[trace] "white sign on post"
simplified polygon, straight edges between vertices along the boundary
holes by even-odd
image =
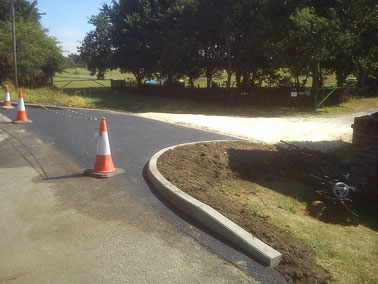
[[[291,97],[297,97],[297,92],[295,91],[296,92],[291,92]]]

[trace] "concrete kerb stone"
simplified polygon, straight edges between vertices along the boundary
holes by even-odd
[[[167,180],[159,171],[157,167],[157,162],[160,156],[166,151],[175,149],[177,147],[200,143],[233,141],[231,140],[217,140],[215,141],[206,141],[181,144],[169,147],[161,150],[152,156],[148,164],[147,171],[147,176],[156,189],[166,198],[176,206],[199,222],[208,227],[228,240],[266,266],[273,267],[278,265],[282,258],[282,254],[272,248],[260,240],[251,235],[251,234],[218,212],[209,206],[201,202],[182,191]]]

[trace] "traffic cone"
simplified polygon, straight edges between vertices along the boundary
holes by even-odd
[[[116,169],[114,166],[111,153],[108,134],[107,126],[105,117],[102,117],[100,121],[100,125],[98,141],[97,152],[95,164],[93,170],[86,170],[83,174],[99,178],[106,178],[123,172],[123,169]]]
[[[6,84],[5,88],[5,92],[4,101],[0,107],[0,108],[5,109],[14,109],[14,108],[11,104],[9,90],[9,88]]]
[[[23,95],[21,90],[19,90],[19,97],[17,109],[17,119],[12,123],[32,123],[32,121],[28,119],[27,114],[25,108],[24,102]]]

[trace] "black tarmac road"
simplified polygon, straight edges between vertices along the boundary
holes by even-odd
[[[88,110],[80,110],[80,112],[97,117],[106,117],[113,160],[116,167],[124,169],[125,173],[111,178],[110,183],[128,192],[133,198],[145,206],[151,208],[181,230],[194,238],[206,248],[214,252],[227,261],[234,264],[257,280],[263,283],[285,283],[284,279],[276,270],[262,266],[249,257],[238,251],[222,240],[183,214],[176,208],[161,198],[148,183],[144,176],[144,168],[152,155],[163,148],[182,143],[198,141],[232,139],[231,137],[143,118],[133,115],[108,111]],[[99,121],[79,119],[63,115],[71,115],[84,118],[86,117],[62,110],[57,110],[58,114],[39,107],[26,106],[28,115],[34,123],[23,126],[27,131],[31,131],[40,137],[44,142],[53,144],[67,156],[74,160],[85,169],[93,168],[96,155],[97,139],[96,135],[99,130]],[[16,111],[0,110],[2,114],[13,120],[16,118]]]

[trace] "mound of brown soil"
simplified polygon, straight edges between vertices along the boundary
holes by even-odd
[[[326,283],[330,281],[331,277],[328,271],[316,263],[313,250],[303,241],[296,238],[290,233],[271,224],[266,216],[261,216],[247,209],[245,203],[219,191],[214,191],[215,187],[243,177],[268,179],[278,174],[282,176],[290,174],[285,167],[279,165],[280,160],[276,146],[237,142],[216,142],[196,144],[177,148],[166,152],[158,161],[158,167],[161,173],[172,183],[187,193],[217,210],[252,234],[283,254],[283,260],[276,269],[282,273],[289,282],[298,283]]]

